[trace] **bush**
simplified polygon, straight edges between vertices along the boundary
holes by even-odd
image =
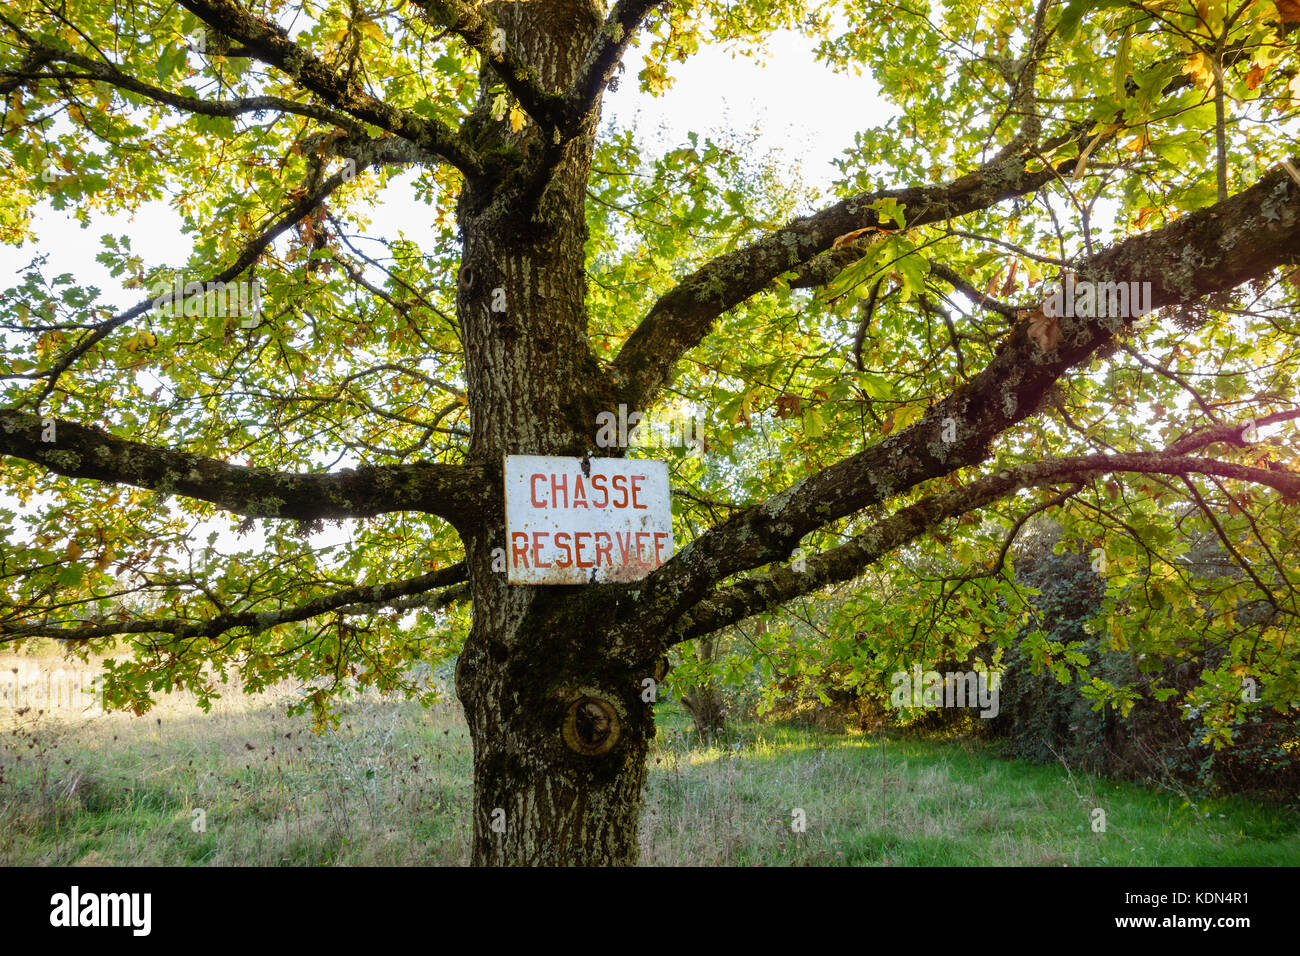
[[[1039,616],[1038,624],[1051,641],[1077,642],[1090,663],[1088,673],[1117,686],[1161,686],[1178,690],[1164,703],[1144,694],[1123,718],[1111,707],[1099,713],[1084,695],[1078,677],[1063,685],[1049,670],[1035,671],[1023,646],[1023,634],[1004,655],[1000,713],[988,723],[987,731],[1006,740],[1012,755],[1045,762],[1064,761],[1072,767],[1113,776],[1137,778],[1182,790],[1295,794],[1300,788],[1300,715],[1256,712],[1234,726],[1234,746],[1218,750],[1200,741],[1206,730],[1195,711],[1186,711],[1181,701],[1200,682],[1202,671],[1220,666],[1224,652],[1213,647],[1188,660],[1165,660],[1157,669],[1141,668],[1136,654],[1111,650],[1106,636],[1089,634],[1084,626],[1099,614],[1104,585],[1083,553],[1053,553],[1054,540],[1045,536],[1023,551],[1017,561],[1017,579],[1041,591],[1031,599]]]

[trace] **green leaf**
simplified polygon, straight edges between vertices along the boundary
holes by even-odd
[[[1125,87],[1126,79],[1132,68],[1129,52],[1132,32],[1131,27],[1126,29],[1121,36],[1115,57],[1113,68],[1113,76],[1114,92],[1116,99],[1122,102],[1127,96]]]
[[[1062,14],[1058,24],[1057,33],[1065,40],[1071,40],[1077,31],[1084,14],[1094,4],[1088,0],[1071,0]]]
[[[825,422],[817,408],[807,405],[802,412],[804,430],[807,437],[814,439],[819,438],[825,433]]]
[[[874,400],[885,400],[891,398],[894,392],[892,381],[880,375],[872,373],[857,374],[856,379],[862,386],[867,395]]]
[[[929,261],[919,254],[915,253],[898,261],[895,265],[902,277],[903,283],[903,299],[907,301],[912,295],[925,291],[925,280],[929,272]]]
[[[905,227],[903,207],[894,197],[885,197],[872,203],[871,208],[876,211],[878,220],[882,224],[892,222],[900,229]]]
[[[157,59],[155,72],[159,83],[165,83],[168,78],[176,69],[179,64],[185,61],[185,50],[177,47],[169,47],[162,52]]]

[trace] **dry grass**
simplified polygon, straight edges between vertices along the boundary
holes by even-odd
[[[81,716],[62,711],[0,718],[0,864],[294,864],[422,865],[464,863],[468,861],[471,754],[467,730],[452,700],[431,708],[368,696],[346,705],[338,730],[313,734],[308,717],[287,717],[286,708],[298,695],[290,688],[254,697],[232,692],[205,715],[184,695],[171,695],[145,717],[120,714]]]
[[[367,696],[346,705],[338,730],[315,735],[308,718],[285,715],[297,692],[285,687],[256,698],[233,692],[206,715],[183,696],[169,697],[148,715],[0,714],[0,865],[443,865],[469,862],[472,758],[467,729],[454,699],[425,710],[416,704]],[[1280,864],[1300,859],[1296,813],[1234,800],[1191,806],[1174,796],[1062,770],[998,759],[989,748],[966,743],[833,734],[782,724],[741,724],[717,744],[697,743],[682,712],[662,706],[641,827],[642,859],[646,865],[915,865]],[[1093,833],[1088,812],[1098,805],[1108,810],[1108,832]],[[794,810],[802,810],[807,829],[794,831]]]

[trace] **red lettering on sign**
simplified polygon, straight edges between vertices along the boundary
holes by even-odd
[[[616,475],[611,478],[611,486],[616,493],[619,493],[619,497],[613,501],[613,507],[618,508],[627,508],[627,499],[626,476],[620,475]]]
[[[553,565],[549,562],[543,562],[540,557],[541,551],[544,545],[541,539],[549,538],[549,532],[534,532],[532,536],[532,546],[534,565],[535,568],[548,568]]]
[[[597,474],[590,477],[590,483],[593,490],[592,501],[592,507],[605,508],[608,503],[608,490],[606,486],[606,476],[603,474]],[[595,496],[595,492],[600,492],[600,500],[596,501]]]
[[[631,532],[624,533],[616,531],[615,535],[620,549],[621,557],[621,564],[625,566],[629,564],[629,555],[632,536]]]
[[[613,542],[609,533],[604,531],[600,531],[595,533],[596,566],[600,567],[600,558],[603,553],[605,556],[607,565],[613,566],[612,550]],[[605,544],[601,544],[603,538]]]
[[[662,550],[666,543],[668,536],[666,532],[654,532],[655,548],[655,562],[656,566],[662,565],[663,561],[661,554]]]
[[[647,509],[648,505],[638,503],[638,497],[640,489],[640,482],[646,477],[643,475],[633,475],[630,479],[632,494],[632,507],[635,509]]]
[[[552,499],[552,507],[568,508],[568,495],[567,476],[557,475],[552,475],[550,479]],[[563,494],[563,505],[556,504],[561,494]]]
[[[541,474],[532,474],[530,481],[531,502],[534,507],[543,508],[547,506],[545,500],[538,500],[536,489],[538,480],[545,481],[545,475]]]
[[[575,477],[572,506],[575,509],[579,507],[588,508],[586,493],[584,489],[582,476],[580,474]]]
[[[645,566],[650,563],[643,558],[643,551],[644,545],[642,539],[651,537],[648,532],[636,532],[636,544],[637,564]]]
[[[562,554],[563,558],[557,557],[555,564],[558,567],[569,567],[573,562],[570,541],[571,536],[569,532],[555,532],[555,548]]]
[[[575,532],[574,536],[576,565],[580,568],[587,568],[594,567],[595,563],[590,561],[584,562],[582,558],[583,539],[592,537],[593,532]]]
[[[512,564],[516,567],[528,568],[528,534],[525,532],[514,532],[512,535]],[[522,538],[522,545],[519,543]]]

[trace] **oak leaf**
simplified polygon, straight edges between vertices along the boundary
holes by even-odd
[[[1036,343],[1043,352],[1053,351],[1059,344],[1062,337],[1058,316],[1048,316],[1041,305],[1029,316],[1029,325],[1027,331],[1029,338]]]
[[[837,237],[833,242],[831,247],[833,251],[851,243],[862,236],[872,231],[872,227],[867,227],[855,230]]]
[[[777,416],[782,419],[788,419],[796,416],[800,414],[802,401],[799,395],[793,394],[783,394],[776,399]]]
[[[1002,298],[1009,298],[1014,292],[1016,288],[1016,277],[1018,269],[1018,260],[1012,260],[1008,274],[1001,290],[1001,294]]]

